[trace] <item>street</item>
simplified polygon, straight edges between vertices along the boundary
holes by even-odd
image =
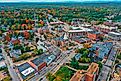
[[[6,65],[7,63],[8,70],[12,78],[12,81],[20,81],[20,80],[17,74],[13,68],[13,63],[11,59],[9,59],[11,58],[7,56],[7,54],[3,48],[2,49],[2,53],[5,59]]]
[[[65,51],[61,53],[58,57],[59,57],[61,58],[56,58],[48,67],[47,66],[45,70],[38,72],[40,73],[34,76],[34,77],[29,80],[30,81],[35,81],[33,80],[39,81],[41,78],[42,80],[41,81],[47,81],[46,78],[47,73],[49,72],[53,73],[53,74],[57,72],[57,71],[63,64],[67,62],[73,57],[74,57],[75,53],[74,55],[74,52],[71,51],[77,47],[78,46],[74,46],[73,49],[68,51],[69,53],[68,55],[66,51],[65,53]],[[56,48],[59,48],[55,46],[53,46]]]

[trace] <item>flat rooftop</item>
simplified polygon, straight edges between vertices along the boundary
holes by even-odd
[[[26,62],[27,63],[22,64],[18,66],[16,67],[18,67],[18,71],[19,71],[23,79],[25,79],[32,75],[34,75],[32,74],[36,71],[35,70],[34,68],[30,66],[30,64]]]
[[[83,70],[80,70],[78,71],[74,74],[70,80],[71,81],[81,81],[85,74]]]
[[[87,70],[87,74],[93,74],[97,71],[98,67],[98,64],[96,63],[91,63],[91,64]]]
[[[37,58],[36,58],[33,60],[30,61],[35,64],[37,66],[38,66],[42,63],[45,62],[41,59],[41,57]]]
[[[108,29],[116,29],[118,27],[112,27],[104,25],[99,25],[95,27],[98,27]]]
[[[67,32],[85,32],[94,31],[92,29],[81,27],[75,27],[71,26],[70,28],[72,28]]]
[[[121,33],[115,32],[109,32],[109,34],[120,35],[121,35]]]
[[[88,33],[97,34],[103,34],[100,32],[96,31],[92,31]]]

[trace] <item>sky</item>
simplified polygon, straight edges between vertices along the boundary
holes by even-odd
[[[70,1],[79,1],[77,2],[84,1],[121,1],[121,0],[0,0],[0,2],[57,2]]]

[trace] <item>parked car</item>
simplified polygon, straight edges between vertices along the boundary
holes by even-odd
[[[0,53],[2,53],[2,49],[0,49]]]

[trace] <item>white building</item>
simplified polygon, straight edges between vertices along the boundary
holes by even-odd
[[[0,68],[2,68],[6,67],[5,61],[0,61]]]
[[[115,32],[109,32],[108,35],[111,39],[116,40],[121,40],[121,33]]]
[[[82,34],[82,36],[87,34],[87,32],[94,31],[92,29],[81,27],[75,27],[71,26],[69,31],[68,32],[69,37],[77,36],[81,36]]]
[[[43,46],[45,46],[44,42],[38,41],[37,44],[37,49],[43,49],[43,52],[46,52],[48,50]]]

